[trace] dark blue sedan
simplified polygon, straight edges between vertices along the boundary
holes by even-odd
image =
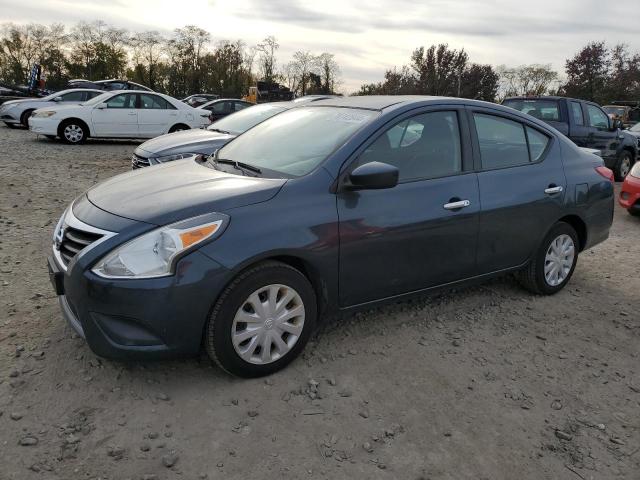
[[[230,142],[207,159],[188,159],[121,175],[88,190],[70,205],[57,225],[48,269],[66,318],[97,354],[113,358],[160,357],[197,354],[203,345],[213,360],[231,374],[248,377],[268,374],[285,366],[301,352],[319,318],[334,311],[353,309],[515,272],[523,285],[536,294],[555,294],[570,281],[579,253],[608,238],[614,208],[611,173],[597,156],[581,150],[553,128],[532,117],[498,105],[463,99],[389,96],[337,98],[298,107],[270,118]]]

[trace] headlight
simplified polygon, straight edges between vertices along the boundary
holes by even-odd
[[[37,111],[32,114],[33,117],[45,118],[50,117],[56,114],[56,111]]]
[[[65,218],[69,209],[69,206],[63,213],[57,223],[55,228],[53,232],[53,240],[54,244],[62,240],[61,228],[62,228]]]
[[[193,153],[182,153],[180,154],[174,154],[156,157],[151,157],[149,160],[155,163],[163,163],[182,159],[192,157],[199,154]]]
[[[629,173],[629,175],[634,176],[632,177],[639,178],[640,180],[640,162],[636,162],[633,166]]]
[[[100,260],[91,271],[97,275],[106,278],[150,278],[171,275],[173,267],[179,256],[196,246],[221,235],[229,222],[229,216],[219,213],[211,213],[189,219],[163,227],[142,235],[117,248]]]

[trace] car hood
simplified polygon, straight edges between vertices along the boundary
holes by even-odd
[[[231,209],[252,204],[264,202],[275,196],[282,186],[286,183],[286,179],[270,179],[244,176],[227,173],[209,168],[196,162],[195,157],[130,172],[116,176],[90,189],[87,193],[88,200],[100,209],[119,216],[156,225],[164,225],[209,212],[225,212]]]
[[[202,129],[191,129],[163,135],[162,135],[147,141],[138,146],[135,151],[136,155],[143,157],[149,157],[181,153],[189,153],[210,154],[235,137],[235,135],[225,134],[210,131]]]
[[[43,111],[49,111],[51,110],[57,112],[66,114],[75,111],[82,110],[85,108],[80,104],[61,104],[49,105],[48,102],[44,102],[47,104],[38,110]]]
[[[37,98],[24,98],[26,99],[21,99],[11,100],[4,102],[0,104],[0,108],[4,106],[7,106],[21,104],[32,102],[39,102],[43,101]]]

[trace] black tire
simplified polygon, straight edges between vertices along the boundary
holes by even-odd
[[[626,211],[632,216],[635,217],[640,217],[640,210],[636,209],[633,209],[631,208]]]
[[[564,222],[558,222],[552,227],[543,240],[530,264],[517,274],[518,279],[524,288],[534,293],[542,295],[551,295],[560,291],[570,280],[576,267],[580,245],[576,231],[572,226]],[[545,277],[545,268],[547,251],[549,250],[553,241],[561,235],[568,235],[573,242],[574,248],[574,253],[573,262],[568,273],[563,281],[557,285],[552,285],[548,283]]]
[[[172,133],[185,130],[189,130],[190,128],[189,126],[182,124],[176,124],[169,129],[168,133]]]
[[[215,304],[206,327],[204,340],[206,351],[211,359],[227,372],[238,377],[249,378],[258,377],[271,374],[283,368],[298,356],[306,344],[316,324],[317,314],[316,296],[312,286],[305,276],[293,267],[280,262],[267,261],[249,268],[241,273],[229,284]],[[293,289],[301,297],[304,308],[304,321],[300,335],[289,351],[280,358],[270,363],[256,364],[245,360],[236,352],[232,340],[233,318],[252,293],[271,284],[279,284]]]
[[[5,124],[8,128],[13,129],[17,128],[16,127],[16,125],[11,123],[5,122]]]
[[[22,125],[26,128],[28,129],[29,127],[28,120],[31,115],[35,109],[28,109],[30,110],[25,110],[21,116],[20,120]]]
[[[66,120],[61,123],[58,129],[58,135],[65,143],[72,144],[81,144],[85,142],[88,136],[88,130],[87,126],[82,122],[77,120],[69,119],[71,120]],[[68,127],[79,133],[78,135],[72,135],[68,132],[66,130]]]
[[[614,175],[616,181],[623,181],[633,165],[634,161],[633,160],[632,155],[628,150],[623,150],[620,154],[613,169]]]

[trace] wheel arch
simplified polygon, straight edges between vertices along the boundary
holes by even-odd
[[[37,108],[28,108],[23,111],[23,112],[20,117],[20,123],[28,128],[28,119],[31,115]]]
[[[168,133],[172,133],[175,132],[178,127],[184,127],[185,130],[187,130],[191,129],[191,127],[184,123],[180,122],[173,125],[168,129]]]
[[[579,251],[583,251],[587,244],[587,240],[588,234],[587,227],[585,222],[579,215],[575,214],[570,214],[558,219],[558,222],[563,222],[569,224],[576,232],[578,236],[579,246]]]
[[[91,136],[92,134],[91,128],[87,122],[80,118],[76,117],[69,117],[60,121],[57,130],[58,136],[63,139],[63,133],[62,128],[67,122],[72,121],[78,122],[78,123],[82,125],[86,128],[88,133],[87,137]]]

